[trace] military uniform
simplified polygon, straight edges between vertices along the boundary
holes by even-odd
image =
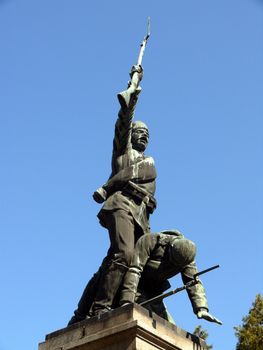
[[[132,140],[133,122],[134,112],[140,90],[139,88],[130,96],[128,106],[122,105],[115,126],[115,131],[113,143],[112,163],[112,173],[108,180],[102,187],[107,195],[106,200],[98,214],[101,225],[108,229],[111,244],[107,254],[100,268],[88,283],[78,304],[78,307],[69,323],[71,324],[83,319],[88,315],[95,315],[101,311],[117,306],[119,301],[116,297],[117,292],[122,282],[123,277],[127,270],[132,258],[135,244],[139,237],[146,233],[150,233],[149,216],[156,207],[156,201],[154,195],[156,186],[155,182],[156,176],[156,172],[153,158],[144,155],[144,153],[133,148]]]
[[[120,304],[124,304],[128,302],[140,302],[151,298],[162,293],[165,289],[169,288],[168,279],[180,273],[184,284],[188,283],[198,271],[194,259],[194,252],[188,261],[179,257],[177,259],[176,242],[180,240],[191,242],[185,239],[184,236],[177,231],[162,231],[165,233],[146,235],[140,238],[136,244],[133,258],[128,271],[125,276],[121,293]],[[208,305],[204,288],[200,280],[196,285],[187,288],[187,292],[193,308],[194,313],[197,314],[200,309],[204,309],[208,311]],[[158,303],[157,305],[149,305],[150,308],[161,316],[167,318],[166,311],[163,304]],[[186,246],[184,254],[187,255]]]
[[[93,306],[93,310],[95,314],[102,309],[111,308],[118,289],[122,281],[123,276],[130,264],[133,253],[135,243],[140,236],[150,232],[149,221],[149,216],[156,206],[155,198],[154,200],[156,172],[153,159],[134,149],[132,143],[132,122],[139,91],[139,89],[130,97],[130,102],[126,109],[123,105],[119,113],[117,121],[115,125],[115,132],[113,144],[112,165],[112,173],[107,183],[102,186],[107,194],[107,198],[103,206],[98,215],[101,224],[108,229],[111,243],[101,274],[97,292]]]
[[[108,197],[98,215],[100,221],[103,226],[107,227],[107,219],[104,218],[111,212],[118,210],[123,210],[130,213],[138,226],[141,228],[144,233],[149,232],[149,210],[145,201],[137,197],[131,186],[135,184],[136,189],[141,190],[144,195],[154,202],[156,172],[153,158],[145,155],[133,148],[131,140],[132,128],[132,121],[135,107],[138,97],[135,93],[130,102],[128,108],[120,110],[117,121],[115,125],[115,134],[113,143],[112,166],[112,173],[108,181],[103,186],[107,193]]]

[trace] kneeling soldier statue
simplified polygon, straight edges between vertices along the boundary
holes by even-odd
[[[137,241],[132,261],[128,271],[125,276],[121,292],[120,305],[136,302],[139,304],[160,294],[170,286],[168,279],[180,273],[185,286],[194,280],[195,276],[198,272],[195,262],[196,248],[194,243],[186,238],[178,231],[163,231],[160,233],[144,235]],[[223,324],[219,320],[209,313],[208,304],[203,285],[200,279],[197,283],[186,288],[190,300],[194,311],[198,318],[202,318],[208,321]],[[146,307],[160,316],[170,321],[172,321],[162,301],[149,304]]]

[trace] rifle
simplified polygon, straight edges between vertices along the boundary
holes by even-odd
[[[153,303],[154,302],[163,300],[163,299],[168,297],[181,291],[185,290],[190,287],[193,286],[199,282],[199,281],[198,277],[201,275],[211,271],[217,268],[219,268],[219,265],[216,265],[204,270],[197,273],[193,276],[193,280],[187,283],[181,287],[177,288],[176,289],[163,294],[159,295],[147,300],[140,303],[138,304],[142,306]]]
[[[142,68],[141,63],[142,65],[142,60],[146,46],[148,40],[150,36],[150,17],[148,17],[148,20],[147,33],[142,42],[140,45],[140,49],[139,54],[136,65],[133,66],[130,75],[131,79],[128,83],[128,89],[118,94],[117,96],[122,108],[127,108],[129,104],[131,95],[133,93],[138,89],[141,78]]]

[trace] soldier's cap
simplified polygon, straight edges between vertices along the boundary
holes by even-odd
[[[183,267],[194,261],[194,260],[196,253],[196,247],[194,243],[190,240],[183,238],[178,237],[173,239],[169,246],[169,254],[170,262],[175,265]]]
[[[132,128],[133,130],[139,128],[149,130],[147,126],[144,122],[140,121],[135,121],[133,122],[132,123]]]

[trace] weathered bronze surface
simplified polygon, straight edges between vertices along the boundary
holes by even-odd
[[[144,234],[150,233],[149,216],[154,210],[156,206],[156,201],[154,197],[156,173],[153,158],[143,154],[149,142],[149,132],[147,126],[141,122],[133,122],[134,110],[141,90],[138,85],[130,84],[129,88],[121,94],[128,103],[122,101],[121,106],[115,126],[115,133],[113,143],[112,162],[112,174],[106,183],[93,193],[93,199],[99,203],[104,203],[98,215],[101,224],[108,229],[111,244],[107,254],[99,270],[93,277],[86,287],[75,314],[75,318],[82,319],[89,315],[94,315],[109,310],[118,305],[117,293],[133,256],[134,246],[138,238]],[[136,84],[141,81],[143,72],[141,66],[132,66],[131,81],[136,74]]]
[[[194,260],[195,254],[195,245],[176,231],[168,231],[157,234],[150,234],[149,216],[154,212],[157,204],[154,197],[156,185],[156,171],[153,158],[144,154],[149,141],[149,130],[145,123],[138,121],[133,121],[135,109],[141,90],[140,83],[143,76],[142,57],[149,35],[149,30],[142,43],[137,63],[132,67],[130,75],[131,79],[126,90],[117,95],[121,106],[115,126],[111,164],[112,172],[107,182],[96,190],[93,195],[94,201],[104,204],[98,214],[101,225],[108,230],[110,241],[110,248],[99,269],[88,283],[79,302],[69,325],[90,317],[102,314],[123,304],[137,302],[148,299],[163,292],[169,285],[168,279],[180,272],[184,283],[189,282],[197,272]],[[194,312],[200,318],[204,318],[209,321],[220,323],[216,318],[208,313],[208,307],[204,289],[201,282],[187,289]],[[169,316],[162,302],[146,306],[162,317],[170,320]]]
[[[172,231],[164,231],[160,233],[145,235],[137,241],[132,261],[123,281],[120,300],[120,305],[137,302],[139,304],[154,297],[159,295],[170,287],[168,279],[180,273],[185,286],[194,280],[194,277],[198,272],[195,261],[196,248],[194,243],[183,236],[179,231],[174,230]],[[198,318],[204,318],[208,321],[220,324],[222,323],[212,315],[208,313],[208,304],[203,285],[200,280],[186,289],[194,311]],[[165,319],[170,320],[170,316],[165,307],[162,301],[146,305],[146,308],[156,313]]]

